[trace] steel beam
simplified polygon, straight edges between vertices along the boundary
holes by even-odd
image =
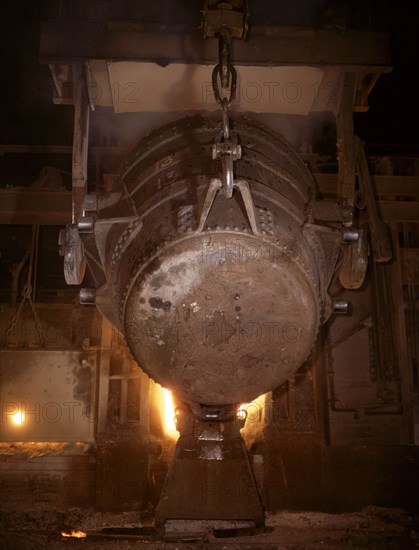
[[[353,116],[353,106],[354,104],[356,73],[347,73],[344,78],[344,86],[343,90],[340,110],[336,119],[337,145],[337,156],[339,168],[338,181],[338,196],[342,206],[345,210],[346,216],[345,222],[352,223],[355,198],[355,174],[356,154],[354,137]]]
[[[218,46],[216,39],[203,39],[199,31],[193,33],[157,32],[142,32],[135,24],[122,22],[117,24],[110,23],[107,29],[91,24],[57,23],[43,23],[41,34],[40,51],[40,62],[49,64],[79,62],[88,59],[110,59],[114,61],[129,60],[154,62],[161,65],[172,63],[191,63],[214,64],[217,58]],[[339,33],[331,30],[306,30],[304,33],[276,27],[264,27],[250,33],[247,41],[233,41],[231,55],[236,65],[258,65],[263,66],[296,65],[345,66],[345,70],[350,71],[368,67],[369,72],[387,72],[391,70],[389,35],[382,33],[358,31],[347,31]]]
[[[0,144],[0,155],[7,154],[46,154],[71,155],[73,152],[73,147],[69,145],[26,145],[4,144]],[[129,153],[129,149],[126,147],[114,147],[92,146],[89,150],[89,154],[94,156],[96,155],[103,156],[101,155],[112,156],[124,156]]]
[[[67,191],[57,191],[22,188],[0,189],[0,224],[29,225],[36,222],[42,225],[65,225],[71,222],[71,193]],[[372,176],[378,197],[388,195],[409,196],[419,196],[419,178],[415,176]],[[388,222],[393,221],[419,222],[419,201],[412,201],[380,200],[378,204],[384,220]],[[321,193],[325,195],[336,196],[337,192],[337,174],[314,174]]]
[[[34,223],[42,225],[65,225],[71,222],[72,197],[70,192],[66,191],[56,191],[22,188],[16,188],[14,189],[0,189],[0,224],[30,225]]]
[[[371,178],[377,196],[381,198],[388,197],[392,198],[398,196],[419,198],[419,176],[385,175],[372,175]],[[323,195],[331,195],[336,196],[338,191],[338,178],[337,174],[330,173],[313,173],[319,192]]]
[[[83,215],[83,201],[87,191],[87,171],[88,149],[90,109],[84,74],[83,66],[79,64],[73,66],[73,78],[75,89],[75,105],[74,122],[73,145],[72,172],[73,205],[72,218],[72,223],[77,223],[78,219]]]
[[[361,191],[367,208],[369,230],[371,241],[372,254],[375,262],[386,262],[390,260],[392,256],[391,245],[386,224],[382,220],[380,211],[375,198],[375,191],[373,187],[373,183],[370,176],[368,161],[365,152],[364,144],[357,136],[355,139],[355,151],[359,169],[358,178],[360,182]]]
[[[401,201],[379,201],[379,207],[381,211],[382,219],[386,222],[419,222],[419,202]]]
[[[397,359],[397,365],[400,375],[400,386],[403,405],[403,422],[400,428],[400,444],[405,444],[410,445],[414,443],[414,434],[412,400],[412,374],[409,362],[406,328],[406,323],[405,304],[403,290],[402,259],[403,259],[399,242],[399,233],[397,223],[391,223],[392,248],[394,261],[388,264],[388,274],[390,281],[389,287],[390,293],[388,297],[390,308],[389,312],[393,326],[393,337],[395,356]]]
[[[102,337],[101,346],[98,353],[100,369],[99,367],[98,393],[97,397],[98,403],[98,413],[96,430],[97,434],[102,434],[106,431],[108,419],[109,397],[109,385],[110,363],[113,331],[111,326],[106,319],[102,317],[101,325]]]

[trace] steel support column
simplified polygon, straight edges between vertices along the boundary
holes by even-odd
[[[83,214],[83,200],[87,190],[87,170],[88,148],[89,130],[90,108],[85,80],[84,69],[83,65],[73,65],[74,97],[74,104],[75,108],[74,119],[73,148],[72,173],[73,204],[72,207],[72,222],[76,224],[78,220]]]

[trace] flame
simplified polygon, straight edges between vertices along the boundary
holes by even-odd
[[[86,538],[87,536],[88,535],[84,532],[79,530],[72,530],[71,533],[69,533],[62,531],[61,534],[63,537],[82,538]]]
[[[240,420],[245,420],[247,425],[250,424],[255,424],[262,420],[262,413],[265,402],[265,393],[255,399],[250,403],[244,403],[239,406],[237,412],[237,418]]]
[[[175,418],[175,412],[173,402],[172,393],[168,390],[156,384],[156,396],[161,416],[164,432],[166,436],[172,439],[177,439],[179,436],[176,426],[174,418]]]
[[[25,416],[23,412],[21,411],[16,411],[18,412],[14,413],[12,417],[14,424],[19,425],[23,424],[25,421]]]
[[[248,403],[244,403],[239,406],[239,407],[236,414],[238,420],[246,420],[247,416],[247,408],[249,404]]]

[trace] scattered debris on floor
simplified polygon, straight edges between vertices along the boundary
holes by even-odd
[[[419,515],[400,509],[368,507],[358,512],[335,514],[308,511],[304,512],[284,511],[266,515],[266,530],[243,535],[239,530],[234,533],[211,531],[200,537],[184,537],[176,541],[164,541],[152,527],[152,514],[135,512],[103,513],[91,510],[74,509],[64,512],[38,511],[29,512],[9,511],[0,511],[0,549],[5,550],[40,550],[46,548],[53,550],[71,550],[79,548],[83,550],[108,549],[146,548],[150,550],[184,550],[206,548],[221,550],[304,550],[325,549],[329,550],[354,549],[385,550],[406,550],[419,548]],[[61,532],[68,533],[79,531],[87,535],[79,538],[62,536]]]

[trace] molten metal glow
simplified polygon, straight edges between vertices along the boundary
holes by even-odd
[[[72,530],[71,533],[69,533],[62,531],[61,534],[63,537],[82,538],[86,538],[87,536],[87,534],[86,533],[79,530]]]
[[[14,424],[19,425],[23,424],[25,421],[25,415],[21,412],[23,411],[19,411],[14,414],[13,415],[12,417]]]
[[[172,394],[168,389],[163,389],[164,395],[164,425],[165,433],[173,439],[177,439],[179,434],[176,428],[175,422],[174,420],[175,414],[173,402]]]
[[[238,409],[236,415],[237,413],[237,419],[240,420],[246,420],[247,414],[246,409],[248,405],[248,403],[243,403],[245,404],[241,404]]]
[[[250,424],[256,424],[262,420],[263,409],[265,402],[265,393],[255,399],[250,403],[244,403],[240,405],[237,411],[237,418],[241,420],[245,420],[247,425]]]
[[[172,393],[168,390],[157,385],[156,391],[158,402],[163,428],[166,436],[176,440],[179,436],[174,420],[175,414],[172,396]]]

